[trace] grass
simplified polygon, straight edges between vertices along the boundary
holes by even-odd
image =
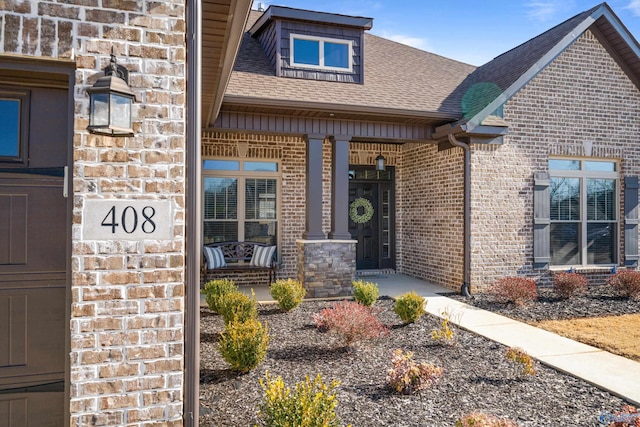
[[[552,320],[533,323],[536,326],[563,336],[636,361],[640,361],[640,314],[630,314],[630,315],[562,320]]]

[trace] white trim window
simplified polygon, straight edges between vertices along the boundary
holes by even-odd
[[[617,162],[611,161],[576,159],[549,159],[550,189],[550,258],[551,266],[573,266],[577,267],[596,266],[611,266],[617,264],[618,256],[619,206],[619,175]]]
[[[271,245],[277,245],[278,233],[280,179],[278,162],[251,160],[208,159],[203,161],[203,187],[204,191],[203,210],[203,244],[230,241],[246,241],[259,242]]]
[[[335,71],[352,72],[353,66],[352,41],[346,40],[295,34],[290,34],[290,48],[291,66],[296,67],[318,69]]]

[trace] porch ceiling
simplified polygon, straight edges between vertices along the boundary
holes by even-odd
[[[251,6],[252,0],[202,0],[202,39],[201,102],[202,122],[201,127],[206,127],[214,119],[219,110],[230,75]]]

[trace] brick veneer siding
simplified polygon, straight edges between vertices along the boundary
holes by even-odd
[[[183,402],[184,309],[185,107],[185,7],[183,1],[127,2],[111,0],[70,0],[63,3],[7,0],[0,14],[0,53],[76,61],[75,114],[73,189],[72,281],[70,380],[71,426],[112,425],[145,426],[181,426]],[[83,208],[88,199],[168,200],[172,203],[173,239],[165,241],[87,241],[83,235]],[[133,109],[135,137],[111,138],[87,134],[89,99],[85,90],[101,76],[112,46],[120,63],[130,70],[130,85],[139,98]]]
[[[484,287],[492,284],[497,278],[508,275],[523,275],[542,278],[541,283],[549,284],[548,272],[533,270],[533,173],[548,171],[548,156],[586,156],[583,141],[593,141],[592,157],[617,160],[621,159],[621,176],[640,174],[640,149],[637,144],[640,127],[640,92],[592,33],[587,31],[509,101],[504,107],[504,118],[509,124],[509,133],[502,146],[473,145],[471,178],[472,182],[472,253],[471,282],[473,286]],[[592,283],[602,283],[606,277],[600,270],[592,275]],[[623,221],[619,232],[621,259],[623,252]],[[622,188],[618,190],[621,197],[620,212],[623,212]]]
[[[396,184],[397,240],[397,271],[454,289],[459,289],[463,279],[463,154],[461,148],[455,148],[439,151],[437,145],[417,144],[407,144],[403,146],[401,163],[397,169]]]

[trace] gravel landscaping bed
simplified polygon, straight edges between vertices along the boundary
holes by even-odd
[[[305,302],[292,313],[280,313],[276,305],[260,305],[259,319],[268,323],[270,340],[267,358],[256,369],[242,376],[230,370],[217,351],[218,334],[223,330],[222,319],[207,309],[201,309],[201,331],[200,426],[253,426],[258,424],[257,407],[264,397],[259,381],[268,370],[271,376],[282,376],[287,386],[292,387],[307,375],[312,378],[321,373],[326,384],[335,378],[341,382],[337,390],[337,412],[344,426],[350,424],[354,427],[383,426],[454,426],[457,418],[466,413],[477,410],[514,419],[522,426],[598,426],[598,415],[619,410],[624,403],[621,399],[579,380],[541,365],[536,366],[538,373],[527,379],[518,378],[511,363],[505,359],[505,347],[467,331],[456,329],[456,345],[434,344],[429,331],[440,326],[440,320],[426,314],[414,324],[404,325],[393,311],[393,300],[383,298],[376,303],[378,317],[391,329],[388,337],[347,350],[338,348],[332,335],[320,332],[313,324],[312,315],[334,303],[318,301]],[[398,348],[414,352],[414,360],[436,363],[445,369],[443,379],[432,388],[415,395],[399,395],[386,386],[385,381],[392,351]],[[477,297],[474,303],[481,303],[482,298]]]
[[[450,298],[518,320],[531,323],[546,320],[561,320],[574,318],[597,317],[640,313],[640,300],[627,299],[617,296],[610,286],[590,287],[584,295],[578,295],[564,300],[557,297],[551,288],[538,289],[538,300],[534,303],[519,308],[513,304],[503,304],[495,301],[494,297],[488,294],[476,294],[471,298],[466,298],[458,294],[445,294]]]

